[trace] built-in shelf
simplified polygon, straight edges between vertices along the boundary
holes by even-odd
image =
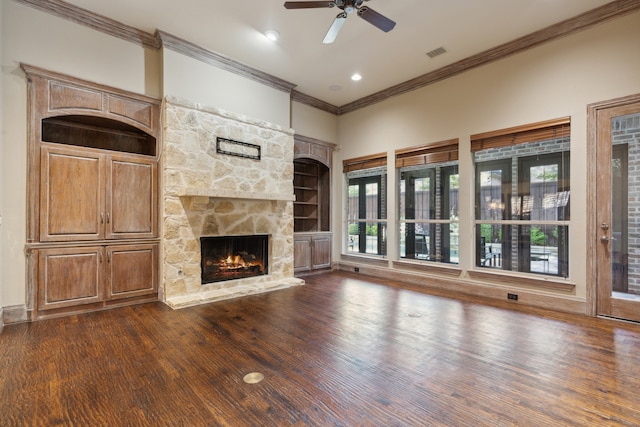
[[[294,190],[296,197],[294,204],[294,228],[295,232],[325,232],[329,231],[329,168],[317,161],[312,159],[296,159],[294,162]]]

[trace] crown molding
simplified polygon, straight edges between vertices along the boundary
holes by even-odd
[[[147,48],[158,49],[164,47],[291,94],[291,100],[319,109],[338,116],[381,102],[389,98],[419,89],[426,86],[470,70],[578,32],[599,24],[640,10],[640,0],[617,0],[551,26],[471,56],[467,58],[346,104],[339,107],[295,90],[296,85],[258,70],[236,61],[159,30],[153,35],[109,18],[91,12],[60,0],[14,0],[74,22]]]
[[[154,35],[143,31],[107,17],[95,13],[60,0],[14,0],[20,3],[27,5],[54,15],[107,34],[136,44],[146,48],[159,49],[158,41]]]
[[[292,90],[291,95],[291,100],[322,110],[335,115],[338,115],[340,110],[339,107],[321,100],[305,94],[295,90]]]
[[[185,55],[225,70],[235,73],[285,92],[290,93],[296,85],[261,71],[219,54],[215,53],[197,45],[165,32],[158,30],[155,36],[160,40],[163,47]]]
[[[527,35],[469,57],[449,65],[357,100],[339,107],[337,115],[345,114],[374,104],[395,96],[409,92],[487,64],[507,57],[592,27],[599,24],[640,10],[640,0],[617,0]]]

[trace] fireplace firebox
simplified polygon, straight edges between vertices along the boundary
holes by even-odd
[[[201,257],[202,284],[252,277],[268,274],[268,235],[248,235],[241,236],[200,237]]]

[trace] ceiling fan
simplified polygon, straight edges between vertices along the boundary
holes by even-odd
[[[346,20],[348,14],[356,11],[358,16],[385,32],[389,32],[395,27],[396,23],[392,20],[384,16],[370,8],[362,5],[367,0],[335,0],[333,1],[286,1],[283,6],[288,9],[326,8],[332,8],[336,6],[343,11],[338,14],[329,29],[323,41],[326,44],[333,43]]]

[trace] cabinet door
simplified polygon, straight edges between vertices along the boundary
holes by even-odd
[[[318,235],[313,237],[312,254],[312,268],[315,269],[322,268],[326,268],[331,266],[331,244],[332,242],[331,235]]]
[[[157,164],[155,159],[148,159],[136,156],[114,155],[110,157],[108,174],[107,201],[106,235],[108,239],[119,238],[151,238],[156,237],[157,231],[156,227],[157,203]]]
[[[88,150],[76,150],[71,148],[43,145],[41,152],[41,174],[40,217],[40,241],[62,241],[99,239],[104,237],[104,192],[100,190],[104,187],[104,155]]]
[[[38,256],[38,278],[39,282],[37,299],[39,311],[89,304],[103,301],[102,282],[102,247],[82,247],[80,248],[61,248],[40,250]]]
[[[110,300],[140,296],[157,293],[157,262],[158,244],[133,244],[131,245],[115,245],[106,247],[107,283],[107,299]]]
[[[311,269],[312,246],[311,241],[311,235],[294,235],[294,272],[307,271]]]

